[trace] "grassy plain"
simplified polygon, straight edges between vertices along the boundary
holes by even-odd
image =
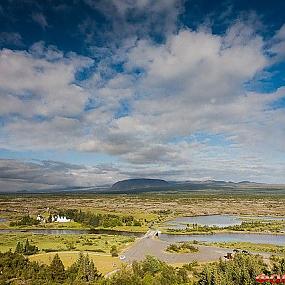
[[[94,194],[90,193],[76,194],[67,193],[59,194],[30,194],[0,195],[0,218],[6,218],[10,221],[14,221],[28,214],[34,216],[39,214],[44,216],[51,212],[67,209],[77,209],[86,212],[122,215],[131,215],[141,222],[142,226],[119,226],[112,229],[119,230],[145,232],[148,228],[152,226],[156,227],[163,222],[174,217],[181,216],[209,215],[214,214],[228,214],[246,216],[285,216],[285,191],[279,191],[267,190],[262,193],[249,190],[238,192],[220,192],[208,190],[204,192],[166,192],[131,194]],[[40,224],[36,228],[54,228],[83,229],[87,227],[78,223],[73,222],[69,223],[62,223]],[[0,228],[9,228],[9,222],[0,222]],[[277,223],[270,228],[279,230],[280,225]],[[255,231],[264,231],[264,229],[258,229]]]
[[[32,244],[37,246],[40,251],[83,251],[96,252],[110,254],[110,250],[113,245],[115,245],[119,251],[128,246],[133,242],[135,238],[118,235],[92,235],[88,234],[76,235],[50,235],[23,233],[10,234],[0,234],[0,251],[3,252],[7,251],[10,249],[15,250],[16,245],[18,241],[24,243],[28,239]]]
[[[163,212],[169,215],[197,215],[220,214],[230,214],[262,216],[272,215],[285,216],[285,191],[281,193],[272,193],[269,191],[263,195],[251,193],[217,193],[209,191],[204,193],[195,192],[171,193],[161,193],[123,194],[102,195],[96,194],[43,194],[33,195],[29,194],[7,195],[0,195],[0,205],[1,217],[13,218],[13,217],[28,213],[32,215],[40,214],[57,209],[79,209],[92,212],[101,213],[112,213],[125,215],[128,214],[132,215],[138,219],[145,219],[152,221],[164,216]]]
[[[110,255],[106,255],[98,254],[90,252],[86,252],[84,253],[88,253],[89,257],[93,260],[95,265],[99,271],[103,274],[105,274],[112,271],[120,268],[122,264],[122,262],[116,257],[111,257]],[[66,269],[70,266],[77,260],[79,252],[70,251],[68,252],[58,252],[59,255]],[[41,253],[29,257],[30,260],[39,262],[41,264],[50,264],[53,258],[56,253],[47,253],[43,254]]]
[[[0,195],[0,218],[6,218],[7,222],[0,222],[0,229],[10,229],[9,222],[18,220],[24,215],[28,214],[34,217],[38,215],[48,216],[48,214],[67,209],[75,209],[98,214],[132,215],[137,220],[141,222],[141,226],[119,226],[108,229],[138,232],[146,232],[150,227],[157,228],[165,221],[178,216],[187,216],[221,214],[227,214],[245,216],[285,216],[285,191],[273,192],[269,190],[263,193],[246,191],[222,193],[208,190],[204,192],[167,192],[132,194],[94,194],[90,193],[74,194],[30,194]],[[101,272],[105,273],[117,269],[121,263],[119,259],[110,257],[110,249],[114,245],[118,248],[119,252],[131,245],[135,238],[117,235],[107,235],[103,234],[97,235],[84,234],[80,235],[44,235],[22,232],[18,233],[4,233],[0,235],[0,251],[14,250],[18,241],[24,242],[27,238],[40,249],[40,253],[28,258],[44,263],[49,263],[56,252],[58,252],[66,267],[76,260],[79,251],[88,252]],[[256,245],[247,243],[229,244],[222,243],[214,245],[223,247],[236,248],[259,252],[284,253],[284,247],[265,245]],[[75,222],[59,223],[42,224],[35,226],[23,226],[19,228],[84,229],[89,227]],[[280,223],[276,222],[266,229],[280,230]],[[262,225],[257,231],[265,231]],[[45,253],[50,250],[54,252]]]

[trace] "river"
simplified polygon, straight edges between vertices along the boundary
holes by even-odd
[[[0,234],[17,233],[29,233],[33,234],[52,235],[72,235],[93,234],[102,234],[115,235],[132,236],[137,237],[141,237],[145,234],[144,233],[136,232],[118,231],[114,230],[96,229],[92,229],[88,230],[88,229],[83,230],[77,229],[0,229]]]
[[[196,240],[202,242],[246,242],[266,244],[272,244],[276,245],[285,246],[285,235],[270,234],[266,234],[260,233],[261,234],[251,233],[217,233],[215,234],[210,234],[192,235],[164,234],[160,234],[159,237],[161,240],[173,243],[178,242],[183,242]]]

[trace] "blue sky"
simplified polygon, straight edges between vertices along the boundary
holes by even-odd
[[[87,0],[59,1],[5,0],[0,3],[0,184],[2,191],[50,188],[68,186],[88,186],[104,184],[131,177],[149,177],[173,180],[212,179],[237,181],[244,180],[273,183],[284,183],[285,163],[285,32],[284,1],[241,1],[119,0]]]

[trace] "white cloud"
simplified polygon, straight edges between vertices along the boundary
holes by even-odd
[[[41,55],[39,46],[33,46],[31,52],[23,51],[14,51],[6,49],[2,49],[0,53],[0,73],[1,71],[0,85],[1,93],[6,95],[7,104],[11,106],[13,102],[21,100],[24,108],[20,113],[31,116],[35,115],[48,116],[60,115],[63,116],[74,116],[79,114],[83,109],[88,96],[85,90],[75,83],[75,75],[81,68],[89,66],[92,62],[92,60],[72,54],[70,54],[65,57],[52,49],[45,49]],[[16,104],[14,108],[19,108],[20,104]],[[18,110],[10,110],[14,112]]]
[[[284,60],[285,56],[285,23],[276,33],[272,40],[270,51],[274,55],[273,59],[276,63],[277,62]]]
[[[82,135],[84,135],[84,131],[80,128],[82,127],[79,120],[70,118],[59,117],[55,117],[49,120],[34,121],[23,119],[15,119],[11,121],[5,126],[2,129],[0,139],[0,144],[4,149],[9,144],[9,149],[25,149],[29,150],[58,149],[64,149],[66,150],[74,148],[74,145],[78,144]]]
[[[253,78],[256,73],[260,71],[266,66],[267,62],[262,49],[263,43],[259,37],[254,37],[243,44],[239,41],[231,44],[224,48],[225,38],[207,33],[185,30],[170,37],[166,44],[157,46],[145,41],[141,41],[131,50],[127,66],[130,70],[139,67],[145,69],[145,75],[141,81],[139,87],[144,98],[134,104],[135,115],[143,123],[152,128],[154,132],[158,132],[162,135],[170,136],[177,135],[191,135],[194,131],[215,131],[215,127],[221,129],[234,120],[240,122],[240,116],[246,115],[246,111],[250,107],[250,98],[245,96],[244,83]]]
[[[250,26],[237,21],[224,35],[215,35],[210,31],[200,29],[196,31],[183,29],[176,33],[169,33],[165,42],[158,44],[146,39],[136,40],[128,40],[125,45],[120,46],[112,56],[101,60],[92,76],[83,82],[76,82],[76,73],[82,69],[90,67],[93,63],[91,59],[73,54],[65,54],[53,47],[46,47],[41,43],[37,43],[28,51],[2,50],[0,54],[0,114],[7,119],[0,133],[0,146],[15,149],[69,149],[85,152],[95,152],[106,153],[116,157],[121,170],[107,171],[102,177],[107,181],[113,181],[120,177],[135,176],[146,176],[180,179],[211,177],[219,179],[240,180],[284,181],[282,174],[285,164],[284,151],[285,129],[285,118],[284,109],[273,109],[269,105],[285,96],[284,88],[280,88],[274,92],[266,94],[247,91],[244,86],[273,63],[267,57],[266,42]],[[78,183],[95,183],[100,175],[92,170],[81,169],[74,171],[73,179],[79,177]],[[129,5],[142,5],[141,10],[148,2],[125,2],[120,13],[124,14],[130,9]],[[110,65],[124,62],[124,72],[118,72],[112,69]],[[283,34],[282,29],[275,35],[279,42]],[[127,105],[127,111],[122,110],[123,104]],[[201,133],[205,138],[198,137]]]
[[[224,36],[218,36],[204,30],[197,31],[183,30],[176,34],[169,36],[165,44],[156,44],[146,40],[139,40],[132,47],[128,47],[126,67],[130,74],[136,69],[142,69],[144,74],[133,82],[129,91],[133,98],[126,96],[132,107],[131,113],[126,117],[110,119],[112,112],[107,116],[110,120],[105,120],[104,130],[92,132],[87,141],[80,145],[80,150],[106,152],[120,157],[129,163],[129,174],[132,165],[136,165],[135,174],[149,174],[153,171],[159,176],[165,174],[187,179],[187,176],[228,178],[235,180],[251,179],[257,181],[259,176],[269,181],[268,168],[277,176],[283,171],[283,160],[276,155],[284,149],[283,142],[285,138],[285,133],[280,125],[284,120],[284,110],[271,110],[270,104],[284,96],[284,88],[270,94],[260,94],[246,91],[244,85],[270,64],[265,54],[263,39],[250,27],[238,22],[228,30]],[[201,144],[186,143],[188,137],[203,132],[206,136],[223,135],[225,145],[220,147],[205,142]],[[103,97],[121,90],[110,83],[107,89],[109,93],[99,92]],[[109,101],[105,101],[105,106],[115,106]],[[263,151],[272,153],[271,160]],[[113,95],[114,101],[118,104],[119,98]],[[127,83],[132,81],[129,77],[125,77]],[[178,136],[180,143],[173,143]]]

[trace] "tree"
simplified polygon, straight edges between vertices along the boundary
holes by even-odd
[[[276,261],[273,265],[272,272],[275,274],[284,274],[285,270],[285,258],[281,258],[276,264]]]
[[[173,267],[166,264],[162,264],[162,266],[160,276],[160,283],[164,285],[170,285],[177,284],[177,276],[174,268]]]
[[[50,268],[52,279],[55,281],[63,281],[65,278],[65,271],[64,266],[58,254],[55,254],[55,255],[51,263],[49,268]]]
[[[118,251],[116,246],[114,244],[111,248],[110,252],[112,256],[113,257],[117,257],[118,255]]]
[[[31,226],[32,225],[37,225],[41,222],[39,221],[35,218],[31,217],[28,215],[24,215],[21,219],[21,220],[13,222],[10,222],[11,227],[12,226],[16,226],[29,225]]]
[[[16,246],[15,253],[23,253],[24,251],[23,244],[20,242],[18,242]]]
[[[24,253],[28,252],[30,247],[30,244],[28,239],[27,238],[25,244],[24,249]]]
[[[84,254],[80,253],[78,258],[76,262],[68,269],[68,274],[71,280],[75,280],[78,282],[92,282],[101,278],[101,274],[98,271],[94,264],[93,260],[90,260],[89,255],[84,256]]]
[[[50,214],[47,220],[48,223],[52,223],[52,215]]]
[[[24,245],[22,253],[26,255],[31,255],[37,253],[39,250],[37,246],[30,244],[29,240],[27,238],[25,245]]]
[[[185,283],[189,282],[188,274],[186,269],[184,268],[179,268],[177,273],[179,280],[180,283]]]
[[[83,256],[79,258],[78,266],[78,270],[76,280],[79,280],[89,282],[96,280],[100,277],[100,275],[95,267],[93,260],[90,260],[88,253],[85,257]]]
[[[154,275],[162,269],[162,265],[161,261],[160,261],[154,257],[150,256],[147,256],[142,265],[142,269],[144,273],[148,273],[147,272],[153,275]]]

